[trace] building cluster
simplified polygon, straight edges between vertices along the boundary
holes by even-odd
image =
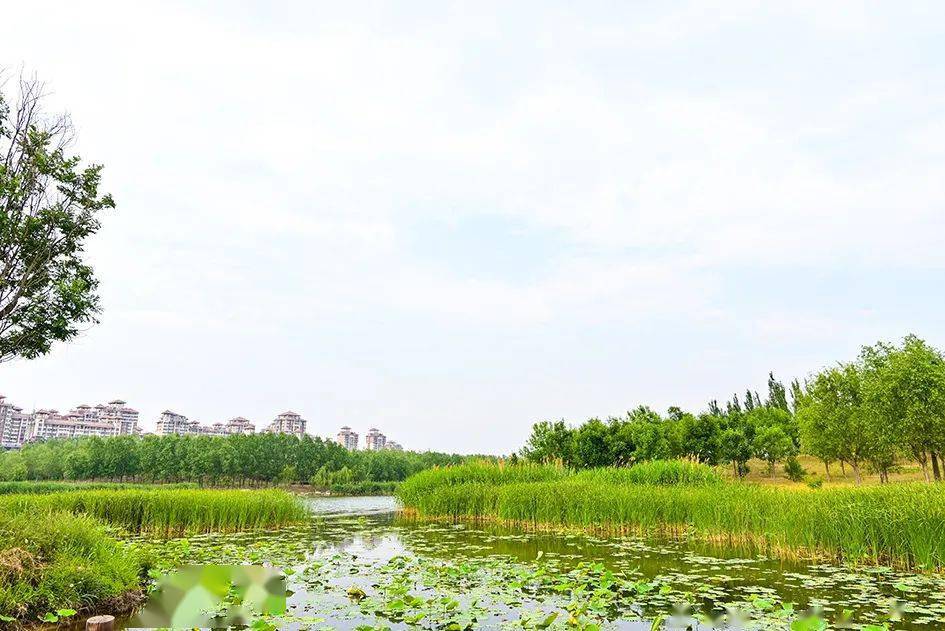
[[[17,448],[26,442],[59,438],[73,438],[89,436],[106,437],[124,435],[138,435],[140,431],[138,424],[139,413],[126,405],[125,401],[118,399],[94,406],[80,405],[65,414],[53,409],[40,409],[27,413],[0,396],[0,442],[3,448]]]
[[[106,437],[126,435],[134,436],[142,433],[138,424],[140,412],[127,406],[125,401],[118,399],[94,406],[80,405],[65,414],[53,409],[39,409],[29,413],[8,401],[0,394],[0,447],[7,449],[16,449],[28,442],[62,438],[74,438],[91,436]],[[257,433],[255,424],[242,416],[208,425],[204,425],[183,415],[166,409],[156,421],[155,434],[160,435],[192,435],[225,436],[241,434],[247,435]],[[306,434],[307,421],[296,412],[286,411],[276,416],[262,432],[294,435],[300,438]],[[399,451],[404,450],[397,442],[390,440],[376,428],[370,428],[365,436],[365,449],[373,451],[385,449]],[[334,440],[349,450],[358,450],[359,435],[346,426],[342,428]]]
[[[197,435],[224,436],[238,434],[254,434],[256,430],[255,424],[243,417],[236,417],[224,422],[218,422],[211,425],[201,425],[198,421],[189,419],[185,416],[166,409],[160,416],[156,424],[156,435]],[[288,411],[280,414],[268,424],[264,431],[270,433],[288,434],[295,435],[301,438],[306,432],[307,421],[297,413]]]
[[[390,440],[376,428],[370,428],[365,436],[365,449],[369,451],[377,451],[386,449],[396,451],[403,451],[402,446],[395,441]],[[348,426],[343,426],[335,437],[336,442],[349,450],[358,450],[359,434],[355,432]]]

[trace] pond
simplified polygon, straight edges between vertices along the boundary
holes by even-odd
[[[789,628],[788,620],[814,613],[817,617],[795,625],[794,629],[818,629],[820,618],[838,627],[855,628],[887,622],[895,629],[945,628],[945,576],[910,574],[877,567],[856,568],[814,563],[784,562],[759,555],[737,556],[735,552],[693,541],[665,540],[627,536],[603,538],[584,534],[534,533],[487,525],[413,521],[399,516],[392,497],[310,498],[313,519],[306,525],[258,533],[202,536],[162,541],[139,539],[131,543],[151,551],[164,572],[185,565],[256,564],[279,567],[286,576],[286,613],[253,621],[253,629],[398,629],[415,628],[652,629],[664,625],[666,629],[753,628]],[[120,628],[140,628],[140,618],[122,620]],[[151,595],[152,604],[166,596],[158,591]]]

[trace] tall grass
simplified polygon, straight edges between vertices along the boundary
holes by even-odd
[[[290,493],[278,490],[245,491],[241,490],[153,489],[121,489],[117,490],[90,490],[36,494],[7,495],[0,498],[0,513],[43,514],[59,511],[89,515],[133,532],[145,532],[163,535],[234,531],[282,526],[302,519],[307,514],[300,501]]]
[[[945,485],[909,484],[850,488],[800,489],[725,482],[668,485],[636,482],[632,473],[609,469],[562,476],[550,481],[523,482],[496,474],[495,482],[480,482],[491,474],[479,470],[467,484],[456,473],[435,475],[425,472],[404,482],[397,494],[404,506],[423,516],[458,518],[485,518],[542,526],[569,526],[613,530],[692,531],[712,539],[763,547],[781,555],[810,554],[853,561],[935,569],[945,568]],[[435,484],[439,480],[449,480],[449,484]]]
[[[91,517],[59,512],[10,514],[0,510],[0,615],[35,622],[38,616],[61,609],[86,610],[107,602],[114,608],[119,606],[116,601],[135,602],[129,595],[139,593],[139,583],[142,566],[140,560],[107,535],[102,525]]]
[[[647,484],[664,486],[685,485],[701,485],[721,483],[722,479],[716,470],[707,465],[675,460],[663,461],[658,460],[641,463],[628,468],[610,467],[584,470],[577,473],[571,478],[573,481],[609,484]]]
[[[0,482],[0,495],[19,494],[43,494],[72,491],[94,490],[147,489],[198,488],[195,483],[180,483],[159,485],[109,482],[63,482],[41,481],[14,481],[12,482]]]

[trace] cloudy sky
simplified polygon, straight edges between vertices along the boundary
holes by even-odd
[[[119,203],[88,251],[101,278],[102,323],[42,359],[0,365],[0,392],[26,408],[126,399],[141,411],[147,428],[165,407],[208,423],[243,414],[263,424],[285,408],[302,412],[314,434],[332,434],[344,423],[363,431],[374,424],[408,447],[468,452],[508,452],[519,447],[535,420],[615,415],[641,403],[692,407],[764,384],[769,369],[788,379],[854,355],[861,344],[915,333],[945,347],[945,5],[939,2],[732,2],[711,2],[292,2],[16,3],[4,9],[0,29],[0,66],[36,74],[50,86],[52,109],[68,109],[78,127],[80,155],[106,165],[107,188]]]

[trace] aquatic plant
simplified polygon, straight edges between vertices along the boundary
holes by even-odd
[[[36,514],[66,511],[76,514],[86,514],[133,532],[146,532],[164,535],[201,532],[221,532],[253,529],[285,525],[302,519],[307,512],[299,499],[286,491],[276,490],[124,489],[114,490],[89,490],[40,494],[7,495],[0,498],[0,511],[7,513],[25,513]]]
[[[607,469],[575,475],[560,475],[552,468],[548,476],[559,476],[551,481],[519,481],[496,470],[492,482],[483,482],[488,465],[480,464],[469,482],[463,482],[463,471],[423,472],[403,483],[397,495],[404,506],[422,516],[485,519],[519,523],[533,526],[567,526],[616,531],[646,530],[679,533],[691,531],[707,538],[764,549],[776,554],[821,556],[852,561],[932,569],[945,567],[945,487],[917,483],[891,486],[839,487],[824,489],[772,487],[738,482],[666,486],[634,483],[626,479],[632,474]]]

